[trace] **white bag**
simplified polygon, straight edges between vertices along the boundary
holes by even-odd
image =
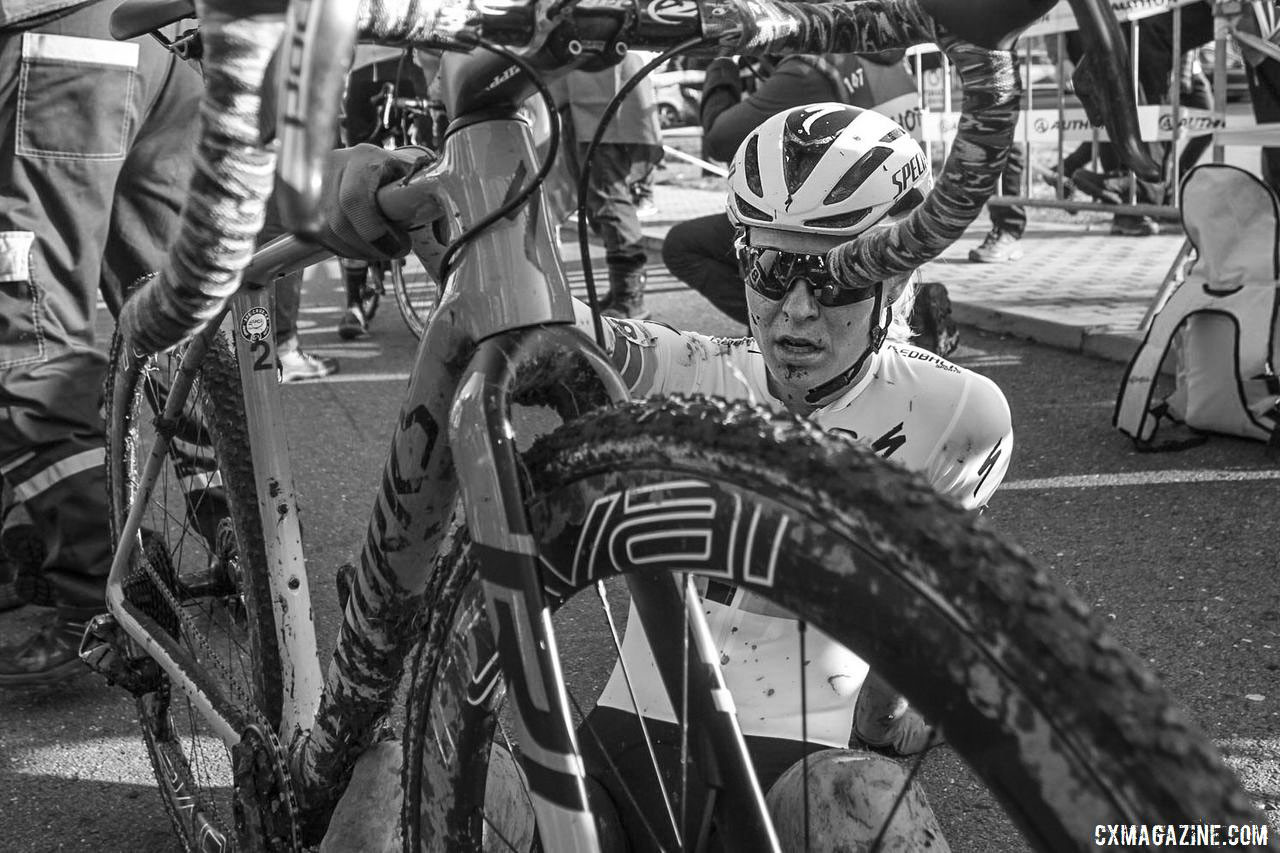
[[[1212,163],[1189,171],[1182,188],[1183,227],[1197,250],[1197,259],[1184,280],[1171,291],[1125,371],[1112,423],[1144,449],[1160,449],[1152,441],[1164,417],[1202,431],[1228,434],[1280,444],[1280,383],[1273,368],[1280,356],[1277,350],[1277,280],[1280,276],[1280,207],[1273,192],[1255,176],[1235,167]],[[1176,390],[1161,402],[1152,403],[1160,368],[1181,329],[1181,350],[1175,374]]]

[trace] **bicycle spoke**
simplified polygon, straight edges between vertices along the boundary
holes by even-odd
[[[621,641],[612,613],[604,582],[599,580],[596,585],[597,593],[602,603],[614,648],[619,660],[620,667],[642,734],[656,781],[660,789],[666,812],[677,844],[682,844],[680,827],[676,823],[675,815],[671,807],[671,799],[661,772],[660,765],[653,744],[648,725],[637,701],[629,668],[623,655]],[[619,773],[619,780],[625,787],[625,783]],[[608,755],[602,745],[602,754]]]

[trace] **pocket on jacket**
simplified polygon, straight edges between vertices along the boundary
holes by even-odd
[[[17,155],[29,157],[75,160],[116,160],[125,158],[133,91],[139,58],[138,44],[52,34],[27,32],[23,36],[17,119]]]
[[[46,357],[46,345],[41,323],[40,290],[31,278],[30,255],[35,235],[28,231],[0,231],[0,315],[9,321],[0,325],[0,370],[43,361]]]

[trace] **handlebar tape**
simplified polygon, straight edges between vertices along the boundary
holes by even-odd
[[[242,270],[252,255],[265,215],[265,204],[273,186],[275,155],[258,138],[262,83],[270,57],[285,27],[280,15],[235,19],[210,10],[201,21],[205,52],[206,87],[200,107],[205,128],[196,153],[196,165],[177,238],[159,274],[146,283],[123,307],[119,319],[120,330],[136,352],[151,353],[165,350],[185,340],[220,312],[227,299],[239,288]]]

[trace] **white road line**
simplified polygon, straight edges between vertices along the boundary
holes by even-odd
[[[1280,480],[1280,470],[1220,470],[1180,470],[1074,475],[1007,481],[1000,487],[1000,491],[1017,490],[1040,490],[1073,488],[1120,487],[1193,483],[1206,483]]]

